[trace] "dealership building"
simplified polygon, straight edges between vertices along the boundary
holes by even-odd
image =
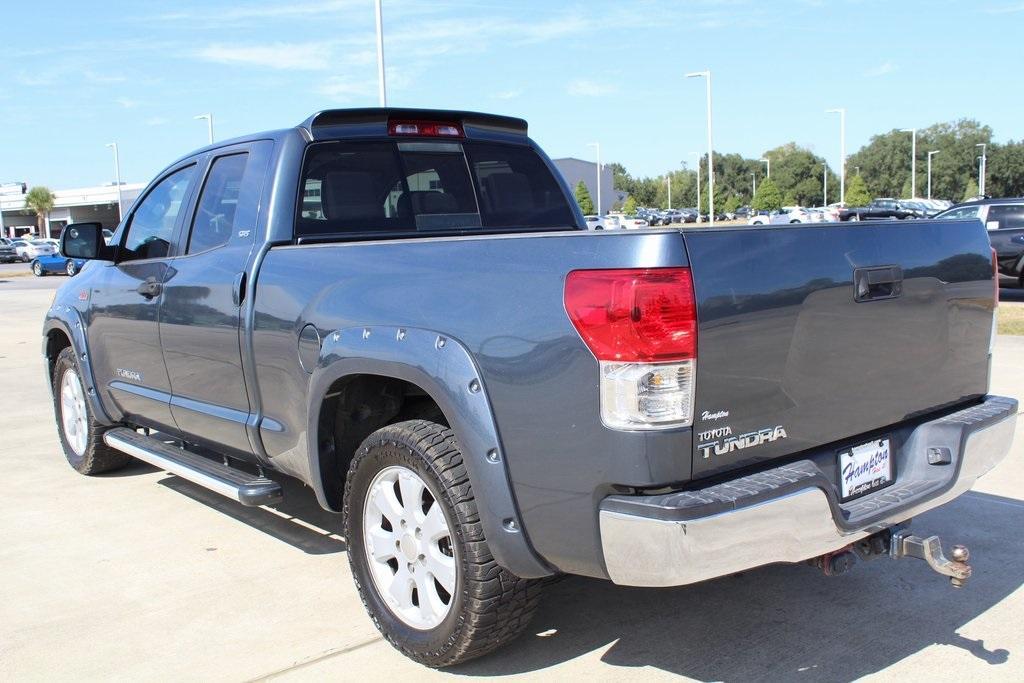
[[[551,160],[562,175],[572,192],[581,180],[587,188],[595,207],[599,209],[601,215],[605,214],[617,203],[623,203],[628,193],[614,188],[613,171],[606,165],[602,164],[601,177],[601,207],[597,207],[598,198],[597,187],[597,163],[570,157]]]
[[[59,237],[61,231],[68,223],[83,222],[101,222],[105,228],[114,229],[120,221],[118,185],[109,184],[101,186],[54,191],[54,206],[46,218],[46,237]],[[0,185],[0,235],[11,238],[37,235],[37,215],[26,206],[25,197],[26,186],[23,182]],[[141,183],[129,184],[120,185],[120,203],[125,212],[145,186]]]

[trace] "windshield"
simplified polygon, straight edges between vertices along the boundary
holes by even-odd
[[[435,232],[498,229],[576,228],[574,214],[558,182],[540,156],[529,146],[479,142],[405,141],[320,143],[310,146],[305,159],[302,186],[302,201],[296,227],[297,236],[341,234]]]

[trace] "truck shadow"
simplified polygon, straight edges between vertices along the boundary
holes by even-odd
[[[498,654],[452,669],[461,675],[498,676],[536,671],[599,651],[602,663],[618,667],[651,667],[701,680],[780,680],[849,681],[884,669],[934,644],[961,648],[989,666],[1000,666],[1009,660],[1008,642],[985,636],[984,624],[971,625],[971,638],[957,631],[1007,597],[1024,583],[1024,545],[1014,540],[1024,522],[1024,502],[973,492],[914,521],[919,533],[940,534],[946,542],[964,541],[972,551],[975,576],[959,591],[920,561],[881,559],[858,565],[847,575],[828,579],[810,566],[774,566],[678,589],[625,589],[600,580],[570,578],[550,586],[528,634]],[[1001,619],[1014,617],[1004,608]]]
[[[318,555],[344,552],[347,548],[343,536],[342,516],[322,509],[310,489],[291,477],[269,473],[270,477],[282,484],[284,495],[282,502],[275,506],[248,507],[171,474],[158,482],[173,490],[307,553]]]

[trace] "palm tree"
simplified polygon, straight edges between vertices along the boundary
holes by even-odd
[[[37,226],[40,237],[47,237],[50,235],[45,234],[46,217],[53,208],[55,201],[54,195],[50,189],[44,186],[34,186],[27,194],[25,198],[26,206],[37,213]]]

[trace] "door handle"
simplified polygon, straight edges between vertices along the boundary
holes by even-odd
[[[903,272],[901,266],[881,266],[883,267],[858,268],[854,270],[855,302],[861,302],[894,298],[899,297],[902,292]]]
[[[162,283],[152,279],[150,279],[140,284],[137,289],[137,292],[147,299],[151,299],[159,295],[162,291]]]

